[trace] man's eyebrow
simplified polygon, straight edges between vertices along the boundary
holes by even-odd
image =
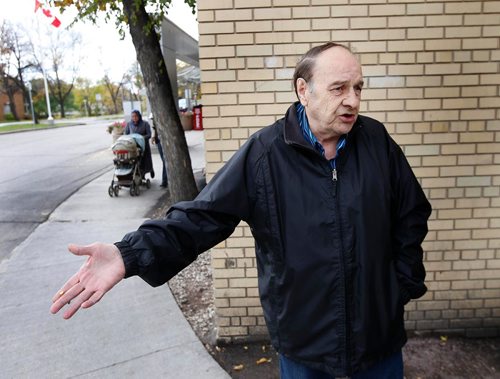
[[[338,81],[335,81],[329,84],[330,87],[342,85],[346,84],[349,81],[340,80],[336,80]]]
[[[340,80],[336,81],[335,81],[329,84],[329,87],[339,86],[340,85],[344,85],[350,81],[344,80],[346,81]],[[364,86],[364,80],[360,80],[353,85],[357,86],[362,87]]]

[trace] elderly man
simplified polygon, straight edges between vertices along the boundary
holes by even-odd
[[[294,85],[299,101],[291,105],[284,118],[254,134],[215,176],[194,201],[177,203],[168,211],[165,219],[148,221],[117,243],[69,247],[74,254],[89,256],[87,263],[61,289],[54,297],[51,311],[55,313],[72,300],[63,318],[69,318],[80,308],[89,308],[123,278],[137,274],[153,286],[160,286],[194,260],[196,256],[228,237],[241,220],[248,223],[255,239],[261,302],[273,345],[280,354],[281,378],[332,378],[342,376],[357,378],[403,378],[403,367],[401,349],[406,341],[403,317],[405,303],[426,293],[421,244],[426,234],[431,207],[401,150],[378,121],[358,115],[363,84],[361,67],[355,56],[345,46],[330,42],[312,49],[304,55],[297,65],[294,76]]]

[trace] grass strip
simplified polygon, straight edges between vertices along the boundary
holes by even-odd
[[[30,130],[37,130],[53,128],[75,125],[77,124],[71,123],[57,123],[52,124],[42,123],[38,124],[28,123],[22,123],[20,124],[16,124],[3,126],[2,127],[0,123],[0,133],[6,133],[15,131]]]

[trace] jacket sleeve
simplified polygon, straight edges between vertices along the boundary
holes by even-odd
[[[421,245],[428,231],[427,221],[431,213],[431,206],[426,197],[400,147],[393,142],[394,149],[391,158],[391,172],[393,204],[393,247],[395,255],[396,270],[399,282],[402,299],[404,303],[424,295],[427,289],[424,283],[425,275],[425,269],[423,263],[423,251]]]
[[[250,195],[253,185],[253,179],[252,168],[254,164],[249,157],[252,141],[248,141],[225,165],[193,201],[186,201],[175,204],[168,211],[165,218],[147,221],[142,224],[137,231],[125,235],[121,242],[114,243],[119,249],[125,264],[126,273],[125,277],[138,275],[152,286],[162,285],[191,263],[200,254],[216,245],[230,236],[240,221],[248,219],[251,205]]]

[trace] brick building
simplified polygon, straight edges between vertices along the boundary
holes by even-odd
[[[406,309],[407,328],[415,330],[465,334],[471,336],[500,336],[500,1],[393,0],[198,0],[200,59],[206,144],[207,174],[211,177],[252,133],[280,118],[295,99],[291,79],[296,61],[309,47],[331,40],[347,44],[357,53],[363,65],[366,87],[363,91],[362,113],[384,122],[390,133],[402,147],[433,206],[429,234],[424,244],[429,292],[421,299],[410,303]],[[220,339],[258,338],[267,335],[258,296],[253,240],[248,226],[240,225],[232,237],[212,250],[218,330]]]
[[[9,107],[10,102],[8,96],[4,93],[0,91],[0,120],[5,120],[5,116],[7,113],[11,113],[10,106]],[[25,110],[24,99],[21,91],[17,91],[14,95],[14,99],[17,112],[21,120],[25,118]]]

